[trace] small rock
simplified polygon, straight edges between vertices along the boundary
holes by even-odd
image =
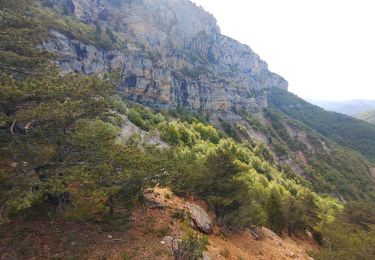
[[[173,237],[171,236],[167,236],[163,238],[161,242],[162,244],[167,245],[171,245],[173,241]]]
[[[108,235],[108,238],[111,239],[114,237],[112,235]]]
[[[289,252],[288,251],[287,256],[291,258],[295,258],[296,256],[295,252],[291,252],[293,251]]]
[[[212,222],[210,218],[203,208],[195,204],[189,203],[188,203],[186,204],[189,211],[194,222],[201,231],[207,234],[213,233],[212,232]]]

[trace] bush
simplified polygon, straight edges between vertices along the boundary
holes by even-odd
[[[192,146],[193,145],[200,139],[200,135],[192,126],[185,122],[184,123],[178,120],[170,123],[166,123],[162,126],[160,130],[162,139],[172,145],[183,144],[188,146]]]
[[[164,122],[165,122],[165,117],[161,114],[152,112],[150,109],[137,104],[130,103],[131,108],[130,108],[127,112],[128,119],[143,130],[147,131],[152,130],[158,127],[158,125]]]
[[[204,251],[205,251],[208,244],[208,238],[209,237],[198,234],[191,230],[185,227],[185,233],[181,242],[180,240],[179,243],[174,243],[177,241],[174,241],[173,246],[173,251],[175,258],[175,259],[182,260],[197,260],[202,258]]]
[[[213,126],[209,125],[205,125],[199,122],[200,123],[193,123],[192,125],[193,129],[199,133],[201,138],[201,139],[212,142],[212,143],[217,144],[219,141],[219,135],[215,128]]]

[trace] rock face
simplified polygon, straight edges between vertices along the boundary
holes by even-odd
[[[194,109],[222,111],[257,108],[267,106],[266,98],[259,94],[260,90],[273,87],[287,89],[288,83],[281,77],[269,71],[267,64],[247,46],[221,34],[215,18],[188,0],[63,0],[66,2],[64,11],[76,16],[82,23],[91,24],[104,30],[110,29],[116,37],[117,44],[109,48],[99,48],[93,43],[84,43],[54,30],[55,39],[45,43],[43,48],[60,54],[57,62],[63,72],[76,72],[88,74],[96,73],[98,74],[117,69],[121,70],[121,82],[117,89],[127,97],[138,102],[156,107],[171,108],[179,105]],[[61,9],[59,1],[49,0],[49,7]]]
[[[199,206],[195,204],[190,203],[186,203],[186,205],[188,209],[192,219],[199,229],[203,232],[207,234],[213,233],[212,232],[212,222],[206,211]]]

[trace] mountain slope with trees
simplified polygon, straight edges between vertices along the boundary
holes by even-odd
[[[360,152],[370,160],[375,162],[375,127],[372,125],[345,115],[333,112],[326,111],[303,100],[292,94],[287,92],[274,90],[268,97],[271,104],[279,110],[289,116],[297,120],[310,127],[324,136],[331,139],[337,143],[346,147]]]
[[[57,13],[52,1],[35,2],[34,6],[27,0],[1,1],[0,90],[0,207],[1,237],[8,237],[7,224],[32,221],[36,217],[43,223],[54,221],[83,223],[124,230],[131,224],[133,208],[143,204],[143,191],[157,185],[169,187],[178,195],[187,197],[192,196],[206,201],[216,216],[216,223],[227,232],[239,232],[255,226],[266,226],[280,234],[299,234],[309,230],[323,247],[317,258],[372,259],[375,253],[372,248],[374,223],[373,199],[375,186],[369,169],[373,154],[370,143],[361,140],[362,136],[372,137],[374,129],[371,125],[319,110],[276,87],[262,94],[262,89],[253,92],[249,100],[259,105],[252,107],[222,107],[217,113],[207,109],[192,110],[190,105],[176,104],[171,107],[149,107],[130,101],[129,96],[117,88],[124,77],[121,71],[114,69],[107,72],[85,75],[79,71],[65,74],[50,60],[59,59],[58,53],[46,52],[41,46],[54,37],[52,29],[63,28],[72,37],[82,41],[87,36],[93,44],[102,48],[112,48],[94,36],[97,31],[93,25],[80,23],[71,15],[70,1],[64,1]],[[204,237],[187,224],[181,243],[186,253],[201,256],[205,248]],[[121,139],[121,131],[127,130],[126,117],[139,128],[139,133],[127,140]],[[169,144],[161,147],[145,138],[146,134]],[[350,241],[336,239],[350,231]],[[224,80],[220,83],[237,89],[236,85]],[[109,32],[101,30],[100,36],[111,38]],[[354,140],[346,140],[349,131],[353,131]],[[22,253],[14,247],[16,256],[22,259]],[[291,105],[301,109],[290,110]]]

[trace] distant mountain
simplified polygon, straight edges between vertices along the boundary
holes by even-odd
[[[340,101],[318,100],[308,99],[309,102],[323,108],[327,110],[345,114],[353,116],[357,114],[365,112],[370,110],[375,109],[375,100],[354,100]]]
[[[355,116],[357,118],[373,124],[375,124],[375,109],[365,112],[360,113]]]

